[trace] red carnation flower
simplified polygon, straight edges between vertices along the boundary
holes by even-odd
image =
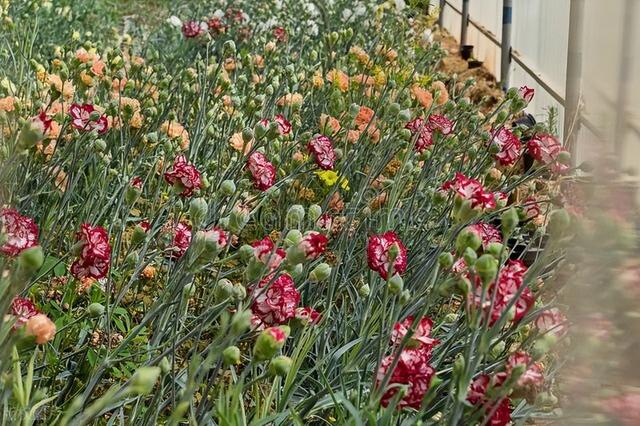
[[[85,104],[81,105],[73,103],[69,109],[69,113],[72,118],[72,126],[79,130],[88,131],[96,130],[100,134],[104,134],[108,129],[108,122],[105,114],[101,114],[97,119],[91,117],[95,113],[99,113],[92,104]]]
[[[150,222],[146,220],[142,220],[138,225],[146,232],[148,232],[151,228]]]
[[[507,374],[511,375],[516,366],[521,365],[526,368],[523,374],[518,379],[517,386],[521,388],[531,388],[536,389],[541,387],[544,381],[541,364],[532,362],[532,357],[525,352],[519,351],[509,356],[506,365]]]
[[[217,17],[213,17],[209,19],[207,23],[209,31],[214,34],[221,34],[226,32],[229,26],[225,24],[223,20]]]
[[[143,186],[143,182],[141,178],[137,176],[131,179],[129,184],[134,188],[141,190]]]
[[[333,222],[333,219],[330,214],[326,213],[325,213],[320,216],[316,222],[316,226],[321,230],[327,232],[331,231]]]
[[[296,308],[300,300],[300,294],[297,289],[293,280],[290,275],[283,273],[272,282],[273,274],[264,278],[253,291],[255,298],[251,307],[252,312],[266,325],[276,325],[283,324],[296,315]]]
[[[34,304],[27,298],[15,297],[12,301],[10,309],[11,315],[15,316],[15,321],[14,328],[17,328],[25,324],[28,320],[30,318],[40,313]]]
[[[408,122],[405,126],[406,129],[410,130],[412,138],[416,138],[415,149],[418,153],[422,153],[422,152],[433,144],[432,131],[430,127],[426,125],[425,121],[421,118],[417,118]]]
[[[418,324],[406,347],[411,348],[415,348],[419,347],[425,351],[426,355],[430,357],[433,346],[439,343],[439,340],[430,337],[431,329],[434,321],[427,317],[423,317]],[[414,316],[408,316],[404,321],[395,323],[393,329],[391,336],[391,340],[393,344],[400,344],[413,325],[414,320]]]
[[[499,146],[500,150],[495,156],[501,166],[509,166],[515,164],[519,158],[521,153],[521,144],[519,139],[509,130],[503,127],[501,129],[493,131],[491,137],[491,143],[495,143]]]
[[[111,249],[107,232],[102,226],[92,226],[83,222],[77,235],[78,241],[82,243],[79,257],[71,266],[71,273],[78,279],[87,278],[102,279],[108,274],[110,263]]]
[[[184,22],[181,29],[184,37],[189,38],[193,38],[197,37],[203,33],[203,28],[199,21],[192,20]]]
[[[536,202],[535,198],[530,196],[524,200],[523,208],[525,213],[527,217],[531,219],[539,216],[542,212],[540,205]]]
[[[530,154],[534,158],[544,164],[549,164],[555,161],[557,157],[563,150],[562,146],[558,140],[554,136],[547,134],[540,134],[542,135],[537,135],[527,143],[527,147]]]
[[[566,335],[568,331],[568,321],[564,314],[557,308],[551,308],[541,313],[536,319],[534,323],[540,333],[549,334],[560,338]]]
[[[262,191],[265,191],[275,184],[276,171],[274,165],[267,160],[265,155],[257,151],[249,156],[247,163],[247,167],[252,175],[256,188]]]
[[[212,239],[216,241],[217,246],[218,250],[225,248],[229,241],[228,233],[219,227],[213,227],[213,228],[203,231],[207,239]]]
[[[320,313],[310,307],[299,307],[295,309],[295,318],[299,320],[305,324],[316,324],[320,321],[321,317]]]
[[[52,123],[53,120],[47,115],[45,111],[41,111],[38,115],[32,118],[32,120],[40,122],[42,126],[43,130],[43,134],[45,134],[51,129]]]
[[[389,277],[389,273],[393,270],[393,274],[403,274],[406,269],[407,257],[407,252],[406,248],[393,231],[389,231],[379,235],[374,235],[369,238],[367,250],[368,264],[371,269],[377,272],[385,280]],[[393,245],[397,245],[398,253],[396,257],[392,262],[389,251]]]
[[[535,92],[534,89],[529,87],[525,85],[525,86],[520,87],[518,91],[518,95],[528,104],[529,103],[533,100]]]
[[[180,190],[181,190],[180,195],[184,197],[188,197],[192,195],[194,190],[201,188],[202,185],[199,171],[197,170],[195,166],[187,161],[184,155],[178,155],[175,159],[171,169],[165,172],[164,177],[167,182],[168,183],[175,186]]]
[[[267,235],[261,240],[255,241],[252,245],[256,259],[268,266],[269,270],[273,271],[278,268],[286,256],[286,252],[282,248],[275,249],[275,245]]]
[[[505,426],[510,423],[511,419],[510,400],[508,397],[501,399],[497,404],[493,401],[489,400],[487,393],[490,387],[501,386],[507,376],[502,373],[494,376],[493,381],[488,374],[479,375],[471,384],[468,392],[467,399],[471,404],[478,406],[483,406],[486,414],[491,417],[485,420],[485,424],[493,426]]]
[[[243,23],[246,19],[246,17],[244,13],[241,9],[228,8],[225,13],[225,17],[228,19],[232,20],[236,23]]]
[[[7,208],[3,208],[0,214],[0,234],[5,234],[7,239],[0,247],[0,252],[5,255],[14,257],[18,255],[24,250],[38,245],[38,228],[33,219],[19,214],[16,209]]]
[[[491,242],[502,243],[501,232],[496,228],[494,226],[487,223],[481,223],[483,222],[471,225],[466,229],[469,229],[480,237],[482,241],[482,246],[485,251]]]
[[[274,119],[278,127],[278,131],[281,136],[286,136],[290,134],[292,129],[291,123],[281,114],[277,114]],[[269,119],[266,118],[259,121],[263,126],[268,127],[270,123]]]
[[[180,222],[175,225],[172,231],[173,236],[171,246],[169,249],[169,257],[173,259],[178,259],[182,257],[186,252],[190,245],[192,238],[192,229],[190,225],[185,222]]]
[[[313,260],[318,258],[326,249],[328,243],[328,239],[325,235],[315,231],[311,231],[306,234],[300,242],[298,246],[304,253],[307,260]]]
[[[454,124],[453,122],[443,115],[431,115],[428,120],[428,124],[429,130],[433,131],[439,131],[442,135],[446,136],[452,133]]]
[[[482,308],[487,314],[491,304],[492,298],[494,301],[489,320],[491,326],[507,311],[509,305],[516,296],[521,287],[524,285],[524,275],[527,269],[523,262],[519,260],[509,260],[506,266],[501,269],[496,282],[492,283],[487,291]],[[515,301],[513,305],[514,315],[512,319],[515,323],[519,322],[534,304],[535,298],[529,288],[525,287]],[[475,291],[470,293],[470,300],[477,307],[481,307],[482,293],[482,286],[479,277],[475,283]]]
[[[282,42],[286,42],[288,38],[287,32],[286,31],[282,26],[278,26],[273,29],[273,34],[277,41]]]
[[[435,374],[435,370],[431,367],[428,361],[429,358],[423,349],[405,349],[400,354],[397,363],[390,376],[388,383],[390,385],[406,385],[407,389],[404,395],[398,404],[398,408],[409,407],[417,409],[421,407],[422,401],[430,386],[432,380]],[[379,385],[383,380],[395,358],[395,354],[385,357],[382,361],[376,377],[376,384]],[[392,386],[382,395],[381,405],[386,407],[399,390],[398,386]]]
[[[310,153],[314,155],[317,165],[324,170],[331,170],[334,168],[334,164],[336,160],[336,156],[331,140],[326,136],[320,135],[315,137],[309,142],[307,147]]]
[[[447,191],[451,190],[461,197],[466,200],[471,200],[471,208],[479,207],[482,209],[494,208],[496,205],[495,197],[493,193],[489,192],[485,192],[484,188],[478,180],[466,177],[466,176],[456,171],[455,178],[442,184],[442,190]]]

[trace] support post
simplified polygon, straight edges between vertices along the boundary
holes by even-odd
[[[462,12],[461,19],[461,35],[460,40],[461,46],[467,45],[467,33],[469,21],[469,4],[470,0],[463,0]]]
[[[444,28],[444,15],[445,1],[447,0],[440,0],[439,3],[439,10],[438,25],[441,30]]]
[[[565,104],[564,127],[563,138],[566,146],[572,154],[572,162],[575,162],[576,155],[576,143],[580,122],[580,107],[582,68],[583,46],[583,32],[584,0],[571,0],[570,5],[568,49],[567,63]]]
[[[503,0],[502,23],[501,57],[501,71],[500,75],[501,81],[501,86],[504,92],[510,88],[510,71],[512,47],[511,43],[512,25],[512,12],[513,0]]]
[[[634,50],[632,46],[635,39],[633,34],[634,24],[634,18],[636,15],[636,9],[637,4],[636,0],[626,0],[624,6],[624,14],[622,30],[621,56],[618,77],[618,83],[617,99],[615,100],[616,108],[616,123],[614,137],[614,151],[619,162],[622,163],[622,158],[624,154],[624,147],[628,118],[629,87],[628,86],[631,77],[632,57]]]

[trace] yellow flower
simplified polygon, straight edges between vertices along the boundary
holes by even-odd
[[[325,186],[330,187],[334,185],[340,180],[340,186],[345,190],[350,190],[349,183],[348,179],[342,178],[335,172],[331,170],[326,170],[324,171],[316,171],[315,174],[318,175],[321,180]]]

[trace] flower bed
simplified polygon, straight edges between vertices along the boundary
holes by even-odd
[[[570,179],[569,157],[553,134],[553,122],[528,126],[515,124],[534,94],[527,88],[509,91],[497,107],[485,114],[466,97],[473,83],[437,71],[445,52],[428,38],[431,19],[399,3],[234,2],[234,7],[189,2],[161,25],[134,27],[132,34],[109,31],[114,14],[90,22],[90,4],[81,1],[67,9],[50,4],[32,10],[19,1],[3,11],[8,32],[0,78],[1,167],[0,308],[0,368],[6,416],[15,421],[72,424],[104,423],[287,424],[413,424],[417,421],[501,425],[543,414],[553,408],[549,391],[555,359],[547,354],[566,334],[566,320],[547,285],[567,239],[569,219],[559,181]],[[93,22],[92,34],[55,32],[61,17],[81,29]],[[36,31],[24,31],[35,18],[52,26]]]

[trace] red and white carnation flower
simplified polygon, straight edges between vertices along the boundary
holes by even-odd
[[[3,208],[0,213],[0,235],[5,234],[6,240],[0,247],[0,253],[9,256],[14,257],[18,255],[24,250],[38,245],[38,240],[39,230],[34,220],[29,217],[20,215],[17,210],[10,208]]]
[[[334,168],[334,164],[337,158],[331,141],[327,136],[319,135],[315,137],[307,144],[308,151],[314,156],[317,166],[324,170],[331,170]]]
[[[167,170],[164,174],[165,181],[175,187],[180,191],[179,194],[184,197],[188,197],[192,195],[194,191],[201,188],[202,184],[200,174],[196,167],[187,161],[185,155],[178,155],[175,159],[171,169]]]
[[[368,241],[367,252],[368,267],[377,273],[385,280],[389,278],[389,274],[393,271],[393,275],[398,274],[404,274],[407,264],[407,249],[397,236],[394,231],[388,231],[382,234],[371,236]],[[397,251],[397,255],[393,259],[390,252],[391,246],[396,246]]]
[[[108,121],[106,115],[101,113],[91,104],[82,104],[82,105],[74,103],[69,108],[69,113],[72,119],[71,123],[77,130],[90,131],[94,130],[103,135],[108,129]]]

